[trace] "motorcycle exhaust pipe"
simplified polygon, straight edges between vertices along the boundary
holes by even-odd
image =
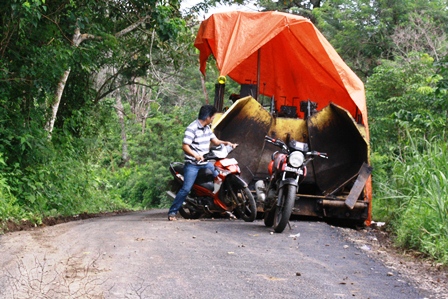
[[[174,192],[170,191],[166,191],[166,194],[174,200],[176,196],[176,194]]]

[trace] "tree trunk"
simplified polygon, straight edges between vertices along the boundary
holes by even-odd
[[[201,81],[201,83],[205,99],[205,103],[208,104],[209,104],[209,100],[208,95],[205,84],[204,76],[200,75]]]
[[[71,70],[70,66],[62,75],[57,88],[55,95],[55,99],[51,106],[52,113],[50,118],[46,125],[45,129],[47,130],[49,134],[50,139],[53,129],[59,106],[66,83]],[[79,28],[76,28],[72,40],[72,46],[76,48],[81,44],[81,42],[87,39],[94,39],[95,36],[88,34],[81,34]]]
[[[46,124],[45,128],[48,132],[50,139],[52,133],[59,106],[65,86],[66,82],[71,70],[70,66],[63,74],[57,88],[55,95],[54,101],[51,105],[52,114],[50,118]],[[80,34],[80,28],[76,26],[72,39],[71,43],[74,48],[78,48],[81,43],[85,40],[90,39],[100,39],[100,38],[90,34]],[[120,32],[116,33],[116,37],[120,37],[132,31],[149,18],[148,16],[132,24]],[[78,24],[75,25],[78,26]]]
[[[121,96],[118,91],[116,95],[116,104],[115,109],[116,109],[121,128],[122,149],[122,161],[119,166],[124,166],[130,159],[128,151],[127,142],[126,127],[125,129],[124,115],[123,111],[124,111],[123,105],[121,100]]]
[[[58,84],[58,86],[55,95],[55,100],[53,104],[51,106],[51,110],[52,112],[49,120],[46,125],[46,130],[47,130],[49,134],[49,138],[51,138],[51,134],[54,127],[54,122],[55,124],[56,117],[63,92],[69,75],[71,71],[70,67],[69,69],[64,72]]]

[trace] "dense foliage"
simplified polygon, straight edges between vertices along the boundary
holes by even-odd
[[[197,54],[192,46],[198,23],[191,15],[179,11],[179,1],[138,0],[124,3],[120,1],[62,0],[48,2],[44,0],[5,0],[0,3],[0,220],[41,222],[44,217],[129,209],[163,207],[168,204],[165,192],[170,175],[167,169],[169,162],[182,159],[180,144],[184,128],[196,115],[200,105],[213,101],[213,89],[217,73],[212,62],[208,64],[207,76],[203,82],[197,68]],[[387,222],[399,245],[418,250],[448,265],[447,131],[448,90],[448,15],[446,1],[411,0],[389,1],[344,0],[332,1],[281,1],[259,0],[260,9],[285,11],[302,15],[311,19],[350,66],[365,82],[368,103],[374,190],[373,213],[374,220]],[[191,10],[209,8],[219,2],[224,3],[245,1],[210,0],[199,4]],[[227,85],[227,95],[235,92],[236,86],[231,83]],[[53,118],[54,128],[49,126]]]
[[[372,153],[371,157],[374,168],[374,219],[386,221],[392,231],[396,234],[399,245],[421,251],[443,262],[448,264],[448,230],[448,197],[447,192],[448,162],[447,141],[448,95],[444,80],[445,67],[440,68],[440,64],[427,54],[415,53],[410,60],[398,59],[391,61],[385,61],[375,69],[367,84],[367,94],[369,99]]]
[[[7,0],[0,3],[0,187],[0,219],[29,220],[39,222],[43,217],[128,208],[131,207],[108,181],[100,161],[111,145],[109,137],[119,138],[118,123],[113,101],[107,96],[116,95],[127,86],[138,84],[150,86],[151,90],[161,89],[165,77],[173,77],[193,55],[190,42],[191,34],[180,15],[178,1],[134,1],[125,5],[119,1],[53,1],[37,0],[27,1]],[[142,76],[146,77],[144,81],[137,80]]]

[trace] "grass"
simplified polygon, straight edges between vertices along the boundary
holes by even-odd
[[[374,196],[373,217],[380,221],[386,221],[396,237],[396,243],[401,247],[417,250],[427,255],[436,261],[448,265],[448,155],[447,144],[444,138],[434,138],[429,141],[424,139],[419,143],[409,136],[409,145],[403,148],[399,155],[394,159],[385,159],[384,156],[374,155],[373,162],[377,164],[379,170],[374,175],[374,187],[376,191]]]

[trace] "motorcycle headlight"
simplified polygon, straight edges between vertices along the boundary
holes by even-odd
[[[296,151],[292,153],[291,153],[288,160],[289,164],[294,167],[300,167],[303,163],[304,159],[304,155],[300,151]]]

